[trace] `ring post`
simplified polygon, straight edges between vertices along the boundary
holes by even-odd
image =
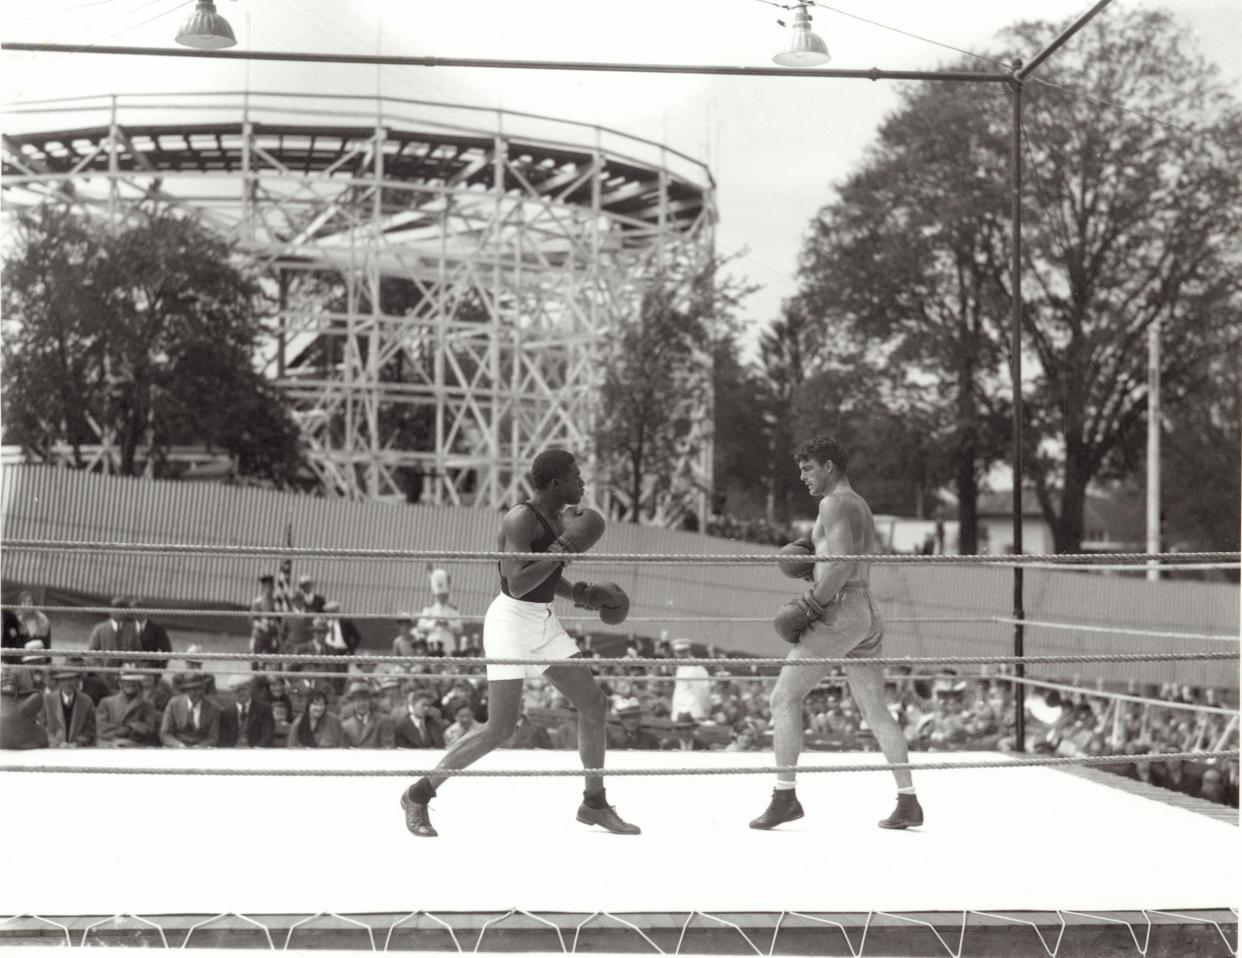
[[[1023,463],[1022,342],[1021,330],[1022,312],[1021,274],[1022,244],[1022,95],[1021,60],[1015,60],[1011,85],[1012,99],[1011,147],[1010,158],[1012,185],[1011,339],[1012,417],[1012,523],[1013,553],[1019,556],[1023,551],[1023,526],[1022,491]],[[1023,566],[1018,562],[1013,571],[1014,656],[1024,656],[1024,635]],[[1014,696],[1016,751],[1025,753],[1025,690],[1023,681],[1016,681]],[[1019,661],[1015,666],[1015,675],[1019,680],[1025,676],[1024,665]]]

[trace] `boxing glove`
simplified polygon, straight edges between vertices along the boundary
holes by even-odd
[[[786,602],[778,609],[773,621],[776,632],[785,642],[798,643],[801,635],[810,625],[824,614],[825,607],[816,600],[811,589],[806,594]]]
[[[605,521],[599,511],[581,506],[568,506],[561,513],[562,532],[546,551],[554,553],[582,553],[587,551],[599,541],[605,529]]]
[[[607,582],[595,584],[579,581],[572,586],[572,595],[575,606],[593,611],[598,611],[600,620],[609,625],[618,625],[625,621],[628,614],[630,600],[624,590],[617,583]]]
[[[805,561],[802,557],[815,556],[815,548],[811,539],[803,537],[788,544],[780,549],[779,555],[792,557],[780,560],[778,564],[782,573],[787,577],[809,581],[814,581],[815,561]]]

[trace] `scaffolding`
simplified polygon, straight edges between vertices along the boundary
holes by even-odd
[[[392,98],[248,92],[117,95],[28,103],[12,111],[3,144],[3,189],[10,210],[55,201],[119,222],[139,203],[167,203],[185,209],[225,236],[264,279],[273,303],[258,361],[292,403],[315,477],[328,494],[360,499],[396,499],[497,509],[527,495],[525,470],[539,449],[558,445],[579,452],[597,506],[623,512],[630,506],[592,444],[612,336],[637,314],[647,281],[671,265],[688,270],[711,261],[715,220],[714,184],[706,165],[659,144],[603,128],[529,114]],[[702,425],[670,472],[678,478],[647,516],[666,525],[705,516],[711,481],[710,409],[692,417]],[[101,429],[97,461],[106,470],[111,438]]]

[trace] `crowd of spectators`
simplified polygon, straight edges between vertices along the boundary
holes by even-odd
[[[270,576],[261,576],[261,594],[250,604],[251,651],[283,651],[327,657],[322,663],[255,663],[249,672],[207,671],[191,645],[178,669],[167,658],[61,659],[52,666],[50,622],[25,593],[16,612],[5,610],[4,646],[28,668],[4,668],[0,747],[184,747],[445,748],[488,716],[484,662],[435,662],[446,656],[482,658],[480,624],[464,619],[450,600],[448,574],[433,569],[430,578],[433,601],[419,613],[399,613],[387,652],[424,661],[369,665],[354,660],[361,638],[354,625],[303,576],[288,614],[276,615]],[[1119,774],[1237,807],[1238,762],[1160,760],[1169,752],[1237,748],[1238,723],[1224,712],[1220,691],[1167,685],[1127,690],[1138,702],[1081,689],[1064,693],[1032,686],[1026,693],[1026,750],[1062,756],[1114,754],[1133,756],[1134,762],[1108,767]],[[616,657],[663,659],[659,665],[595,666],[610,703],[609,748],[747,751],[771,749],[770,697],[776,674],[718,666],[715,671],[682,660],[720,655],[717,650],[663,634],[658,639],[632,638]],[[1015,750],[1014,682],[1002,672],[991,676],[919,675],[899,667],[888,674],[889,705],[913,751]],[[805,745],[809,749],[852,751],[877,749],[841,674],[825,678],[804,702]],[[507,747],[577,749],[577,716],[551,683],[533,678],[524,685],[522,717]],[[141,600],[116,598],[109,616],[92,629],[86,646],[91,650],[173,652],[167,631],[141,613]],[[595,658],[589,635],[575,636],[582,654]]]

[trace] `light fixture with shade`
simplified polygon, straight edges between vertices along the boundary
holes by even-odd
[[[199,49],[220,49],[234,46],[237,42],[231,27],[225,18],[216,12],[215,6],[212,0],[197,0],[195,9],[182,24],[176,36],[176,42],[182,45]]]
[[[792,28],[793,35],[789,47],[784,51],[775,55],[772,60],[778,65],[792,67],[805,67],[822,65],[830,61],[830,57],[826,44],[822,38],[811,29],[811,18],[808,8],[809,2],[799,2],[794,14]]]

